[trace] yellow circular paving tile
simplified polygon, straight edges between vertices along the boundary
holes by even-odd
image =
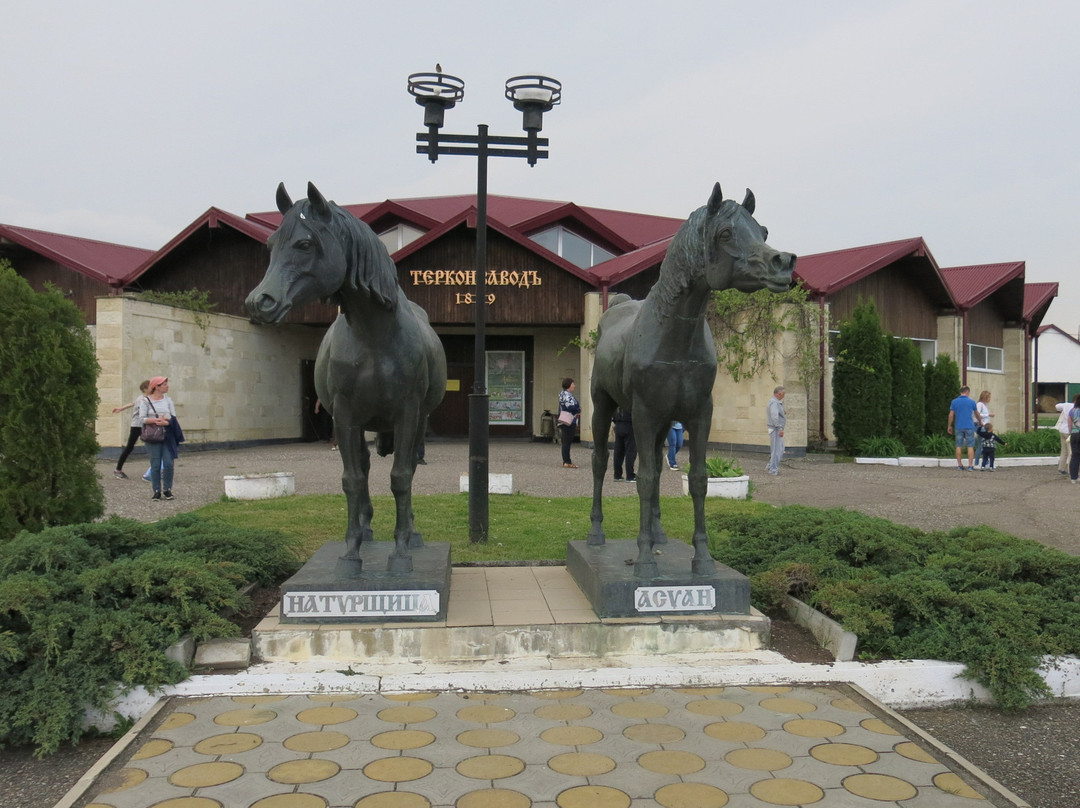
[[[614,688],[610,689],[602,689],[602,692],[613,696],[631,698],[649,695],[654,692],[655,688],[633,688],[621,689]]]
[[[515,757],[504,755],[484,755],[470,758],[460,761],[455,768],[459,774],[473,779],[490,780],[501,779],[519,774],[525,767],[524,762]]]
[[[430,700],[437,697],[439,694],[432,692],[417,692],[413,693],[382,694],[386,700],[398,702],[410,702]]]
[[[141,760],[156,757],[166,753],[171,750],[174,746],[173,742],[163,739],[153,738],[147,742],[132,756],[131,760]]]
[[[761,771],[775,771],[789,767],[792,763],[792,758],[785,753],[777,750],[758,748],[734,749],[725,755],[725,761],[732,765],[742,769]]]
[[[475,748],[495,748],[513,745],[520,740],[520,736],[512,731],[496,729],[474,729],[464,731],[457,736],[457,741],[461,744]]]
[[[843,743],[826,743],[813,747],[810,751],[811,756],[822,762],[834,765],[856,766],[867,765],[874,762],[878,759],[878,754],[873,749],[858,745]]]
[[[744,743],[756,741],[765,737],[766,733],[764,729],[752,723],[725,721],[711,724],[704,728],[704,733],[713,738],[724,741]]]
[[[557,805],[561,808],[628,808],[631,804],[631,799],[626,793],[614,788],[603,786],[577,786],[561,792],[556,799]]]
[[[669,711],[667,707],[661,704],[649,702],[645,702],[628,701],[617,703],[611,707],[611,712],[622,717],[643,719],[656,718],[666,715]]]
[[[729,799],[727,793],[720,789],[710,785],[695,783],[678,783],[661,787],[654,795],[654,800],[664,808],[722,808],[728,804]]]
[[[165,731],[185,726],[189,724],[195,720],[195,715],[183,712],[175,712],[167,717],[158,728],[158,731]]]
[[[682,687],[672,688],[673,692],[688,695],[708,696],[721,694],[725,691],[725,687],[721,686],[716,686],[712,687]]]
[[[333,706],[311,708],[300,712],[296,715],[296,719],[303,723],[321,726],[332,725],[348,722],[357,717],[358,712],[350,708]]]
[[[148,778],[148,773],[141,769],[128,767],[121,770],[115,775],[107,780],[108,783],[115,783],[102,791],[102,793],[113,793],[131,788],[138,785],[143,782]]]
[[[861,705],[849,697],[841,697],[830,702],[831,706],[844,711],[859,713],[868,713],[869,711]]]
[[[421,748],[429,745],[435,741],[436,736],[430,732],[418,730],[396,730],[380,733],[371,739],[371,743],[378,748],[393,750],[404,750]]]
[[[698,755],[688,752],[673,750],[658,751],[648,752],[640,756],[637,761],[639,765],[649,771],[661,774],[684,775],[694,773],[704,768],[706,762]]]
[[[214,717],[214,723],[223,726],[249,726],[267,723],[275,719],[278,715],[275,711],[267,709],[245,709],[224,712]]]
[[[509,720],[516,716],[516,712],[512,709],[495,705],[477,705],[460,709],[456,714],[458,718],[464,721],[479,723],[497,723]]]
[[[231,697],[231,701],[238,704],[255,705],[259,705],[282,702],[288,697],[284,695],[240,695]]]
[[[320,782],[335,776],[341,770],[341,766],[333,761],[313,758],[303,760],[289,761],[273,766],[266,774],[267,778],[275,782],[285,784],[303,784]]]
[[[720,717],[735,715],[743,712],[744,707],[736,702],[728,700],[700,700],[687,703],[685,708],[690,712],[702,715]]]
[[[426,707],[404,706],[383,709],[377,713],[377,717],[384,722],[395,724],[404,724],[421,723],[435,718],[437,714],[436,710]]]
[[[153,805],[153,808],[222,808],[222,803],[216,800],[204,797],[181,797],[166,800]]]
[[[783,729],[790,734],[802,737],[823,738],[835,737],[844,733],[846,729],[841,725],[832,721],[812,719],[794,719],[783,724]]]
[[[573,776],[597,776],[612,771],[616,766],[616,762],[608,756],[598,754],[573,752],[558,755],[548,760],[548,767],[557,773]]]
[[[300,733],[289,737],[283,742],[283,746],[291,751],[306,753],[326,752],[344,747],[349,743],[349,737],[343,733],[332,731],[314,731],[312,732]]]
[[[577,726],[551,727],[540,734],[541,739],[549,743],[557,745],[576,746],[591,744],[602,740],[603,734],[594,728]]]
[[[455,803],[455,808],[529,808],[532,804],[530,798],[514,790],[492,788],[471,792],[464,795]]]
[[[777,697],[765,699],[759,702],[759,706],[764,709],[779,713],[783,713],[802,714],[814,712],[818,708],[812,703],[801,699]]]
[[[793,687],[787,686],[744,686],[742,689],[748,692],[760,694],[774,694],[772,695],[786,694],[792,692]]]
[[[291,793],[270,796],[259,800],[252,804],[250,808],[325,808],[328,804],[325,799],[317,795],[300,793]]]
[[[911,783],[893,776],[877,774],[856,774],[843,779],[842,784],[845,789],[856,796],[882,801],[900,801],[910,799],[917,795],[917,789]]]
[[[677,742],[685,738],[685,732],[680,728],[665,724],[636,724],[623,729],[623,735],[627,738],[634,741],[659,745]]]
[[[928,763],[937,763],[938,761],[929,753],[913,742],[907,741],[894,745],[894,751],[904,757],[914,761]]]
[[[195,744],[193,748],[196,753],[214,756],[226,754],[234,754],[249,751],[257,747],[263,743],[263,739],[257,735],[249,733],[228,733],[204,739]]]
[[[802,780],[786,778],[776,778],[758,781],[752,785],[749,790],[752,795],[761,801],[776,805],[789,806],[797,806],[808,805],[821,800],[824,796],[824,791],[812,783]]]
[[[431,804],[428,799],[418,794],[407,792],[381,792],[381,793],[369,795],[356,802],[354,808],[430,808]]]
[[[588,707],[584,705],[574,704],[552,704],[539,707],[533,712],[536,716],[547,720],[564,721],[580,720],[588,717],[592,714],[592,710]]]
[[[575,689],[571,690],[559,690],[533,691],[529,694],[534,697],[544,699],[571,699],[582,695],[584,691],[581,689]]]
[[[942,791],[955,796],[972,799],[985,800],[986,798],[980,794],[955,774],[951,772],[945,772],[934,776],[933,781],[935,786]]]
[[[418,758],[408,757],[394,757],[376,760],[364,767],[363,771],[365,775],[371,779],[383,782],[406,782],[420,779],[430,774],[434,767],[430,762]]]
[[[245,769],[241,765],[231,762],[212,762],[192,765],[182,768],[174,772],[168,777],[168,781],[177,787],[194,788],[217,786],[233,781],[243,775]]]
[[[879,734],[897,736],[901,734],[879,718],[869,718],[860,722],[860,726],[869,731]]]

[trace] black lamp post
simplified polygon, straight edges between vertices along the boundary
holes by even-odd
[[[543,115],[561,101],[561,83],[553,79],[537,75],[515,76],[505,82],[505,95],[523,115],[523,126],[526,136],[490,136],[486,124],[480,124],[476,135],[449,134],[441,132],[445,111],[464,98],[464,80],[438,71],[434,73],[416,73],[408,76],[408,91],[425,110],[424,123],[428,131],[417,133],[417,153],[426,154],[433,164],[440,155],[464,155],[478,157],[476,258],[475,269],[475,319],[474,380],[469,406],[469,528],[471,542],[487,541],[489,524],[488,491],[489,399],[486,384],[486,311],[487,161],[489,156],[526,158],[532,167],[537,160],[547,158],[548,139],[539,137]]]

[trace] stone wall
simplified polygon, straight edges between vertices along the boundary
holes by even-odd
[[[127,439],[131,410],[115,416],[111,408],[131,403],[138,394],[139,382],[156,375],[167,375],[180,424],[189,444],[298,439],[302,433],[301,392],[301,361],[314,360],[324,330],[299,326],[259,327],[238,316],[213,314],[205,315],[126,297],[102,297],[97,300],[96,348],[99,365],[97,439],[104,449],[122,446]]]

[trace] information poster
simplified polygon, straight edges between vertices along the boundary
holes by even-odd
[[[489,395],[489,423],[503,425],[525,425],[525,353],[521,351],[488,351],[486,355],[487,363],[487,388]]]

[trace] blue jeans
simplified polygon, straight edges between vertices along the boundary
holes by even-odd
[[[671,428],[667,439],[668,445],[668,454],[667,452],[669,466],[677,466],[676,455],[678,451],[683,445],[683,434],[684,430],[679,428]]]
[[[146,444],[150,458],[152,490],[159,494],[162,490],[171,491],[172,487],[174,470],[174,459],[171,453],[167,450],[164,442]]]

